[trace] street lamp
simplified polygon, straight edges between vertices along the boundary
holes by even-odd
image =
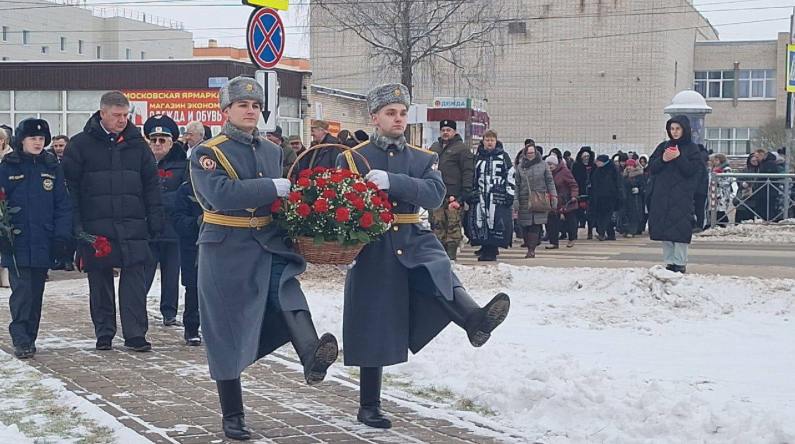
[[[706,114],[712,113],[712,108],[706,104],[704,97],[694,90],[684,90],[675,95],[671,102],[671,104],[664,108],[664,112],[672,117],[678,115],[684,115],[688,117],[691,127],[691,138],[693,143],[700,144],[705,144],[705,140],[704,123]]]

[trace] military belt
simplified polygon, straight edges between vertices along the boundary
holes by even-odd
[[[261,228],[266,226],[272,222],[272,217],[270,216],[255,217],[239,216],[232,216],[210,213],[205,211],[203,217],[203,222],[217,225],[238,228]]]
[[[415,213],[408,214],[393,214],[394,217],[393,222],[395,224],[411,224],[420,223],[420,218],[419,214]]]

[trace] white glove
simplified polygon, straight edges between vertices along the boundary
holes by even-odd
[[[635,187],[634,186],[631,190],[632,194],[639,194],[639,188]]]
[[[291,183],[289,179],[277,178],[272,180],[275,186],[277,195],[279,197],[286,197],[289,192],[291,187]]]
[[[369,181],[375,183],[379,189],[384,190],[388,190],[390,187],[389,177],[387,172],[382,170],[374,169],[369,171],[365,177]]]

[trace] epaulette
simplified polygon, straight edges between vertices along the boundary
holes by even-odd
[[[214,147],[220,144],[229,140],[228,137],[222,134],[220,134],[202,143],[202,145],[209,147]]]
[[[408,144],[406,144],[406,146],[415,150],[423,152],[427,154],[435,154],[433,151],[429,150],[419,147]]]

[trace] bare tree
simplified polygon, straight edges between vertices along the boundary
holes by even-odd
[[[469,69],[474,68],[471,50],[481,51],[490,47],[493,41],[492,35],[500,23],[495,3],[481,0],[313,0],[313,7],[319,8],[319,12],[327,14],[343,29],[353,32],[370,46],[372,55],[380,59],[384,68],[399,70],[401,81],[412,93],[414,70],[419,64],[426,64],[432,69],[442,63],[452,66],[466,77]],[[476,65],[478,57],[473,57]]]
[[[787,145],[790,139],[790,131],[786,127],[784,119],[772,120],[767,123],[758,129],[756,135],[753,140],[754,144],[770,151],[774,151],[783,146]]]

